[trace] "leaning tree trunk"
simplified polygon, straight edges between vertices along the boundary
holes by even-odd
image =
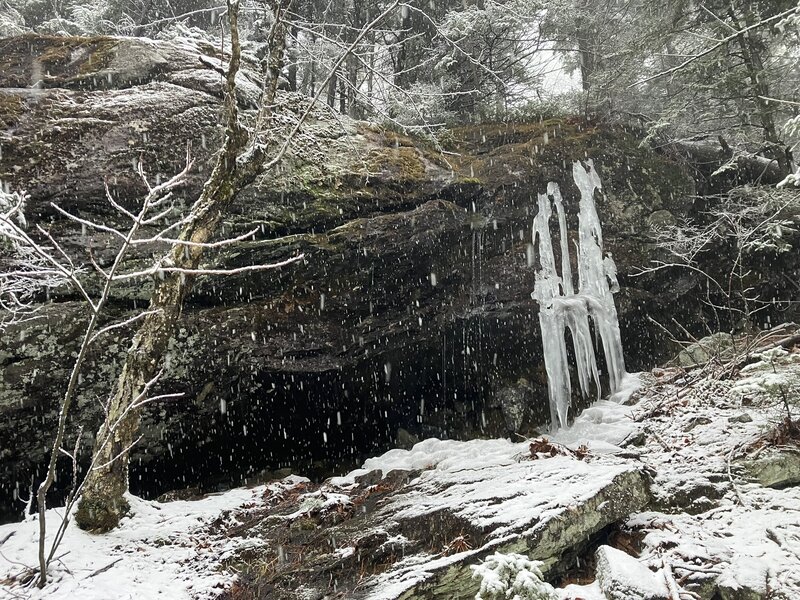
[[[224,141],[213,170],[191,212],[191,218],[178,237],[182,243],[175,244],[162,264],[164,277],[157,282],[151,298],[149,314],[134,336],[121,373],[113,391],[107,417],[96,438],[91,470],[87,477],[75,520],[81,528],[97,532],[108,531],[116,526],[129,507],[124,497],[128,484],[129,453],[136,440],[139,428],[141,404],[145,401],[150,382],[156,377],[160,363],[181,313],[184,300],[190,291],[193,283],[192,271],[198,270],[204,246],[214,235],[221,219],[241,188],[254,179],[263,162],[264,154],[257,145],[249,154],[247,161],[238,160],[251,139],[239,122],[235,91],[235,77],[239,67],[240,57],[235,5],[229,2],[232,42],[231,59],[226,76],[227,82],[226,110],[227,123]],[[275,63],[282,60],[285,36],[277,35],[265,77],[262,107],[271,107],[274,101],[277,82]]]
[[[147,394],[174,328],[180,316],[183,302],[190,290],[202,256],[203,245],[212,238],[222,217],[242,187],[253,181],[258,173],[275,165],[285,154],[291,141],[330,81],[335,81],[335,74],[366,33],[399,5],[400,0],[396,0],[355,38],[352,44],[334,65],[312,101],[283,140],[270,140],[280,147],[269,162],[265,161],[267,149],[257,138],[272,119],[278,80],[283,64],[287,29],[282,14],[293,0],[278,0],[274,9],[274,19],[268,42],[269,54],[266,61],[260,109],[252,136],[239,124],[234,81],[241,61],[237,24],[238,0],[228,0],[228,12],[231,24],[231,59],[226,75],[227,94],[225,102],[227,123],[224,141],[213,170],[190,214],[189,220],[167,258],[167,264],[162,263],[164,278],[157,283],[151,299],[151,311],[134,337],[122,371],[113,392],[108,415],[96,439],[91,470],[86,479],[76,518],[78,525],[84,529],[101,532],[114,528],[129,508],[124,496],[128,483],[128,458],[139,428],[139,409]]]

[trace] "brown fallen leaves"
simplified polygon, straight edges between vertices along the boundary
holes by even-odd
[[[579,460],[585,460],[589,454],[589,450],[586,445],[582,445],[574,450],[560,444],[551,441],[545,437],[539,437],[532,440],[529,446],[531,460],[544,459],[559,456],[567,456],[575,458]]]

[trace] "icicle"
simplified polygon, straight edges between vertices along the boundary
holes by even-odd
[[[579,385],[583,396],[591,394],[592,382],[599,399],[601,388],[589,319],[593,322],[604,348],[612,393],[618,390],[625,372],[617,315],[612,293],[619,289],[616,277],[616,266],[610,256],[603,258],[601,228],[594,201],[594,192],[602,186],[591,160],[587,160],[588,170],[579,162],[573,164],[573,176],[581,195],[579,217],[578,276],[578,293],[574,289],[570,260],[566,221],[560,189],[556,183],[549,183],[546,194],[538,195],[538,212],[534,220],[528,262],[535,267],[537,255],[539,262],[532,296],[540,305],[539,317],[548,385],[552,425],[566,426],[572,391],[567,356],[565,329],[569,328],[576,360]],[[553,202],[558,220],[561,261],[560,276],[556,264],[550,227]]]
[[[597,301],[589,304],[590,314],[602,340],[610,382],[611,393],[618,391],[625,373],[624,360],[616,307],[613,299],[611,283],[615,292],[619,288],[616,277],[616,266],[610,257],[604,258],[601,224],[595,208],[594,191],[602,189],[602,183],[591,159],[587,160],[588,170],[579,162],[573,163],[573,177],[581,193],[579,220],[580,239],[579,260],[579,280],[580,294]]]

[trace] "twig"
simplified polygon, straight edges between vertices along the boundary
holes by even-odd
[[[797,7],[795,6],[788,10],[763,20],[736,32],[721,40],[717,43],[703,51],[689,58],[682,63],[676,66],[630,84],[627,89],[634,87],[679,71],[699,59],[704,57],[737,38],[750,31],[786,17],[797,11]]]
[[[671,566],[666,559],[662,557],[662,571],[669,593],[669,600],[681,600],[680,595],[680,591],[671,570]]]
[[[123,556],[113,561],[107,565],[93,572],[83,579],[85,580],[89,579],[109,570],[110,569],[119,562],[123,560]]]
[[[149,269],[114,276],[115,281],[132,279],[155,275],[161,273],[178,273],[188,275],[225,275],[227,276],[249,272],[269,270],[278,268],[303,260],[306,254],[301,254],[280,262],[267,264],[253,265],[229,269],[210,269],[204,268],[194,269],[175,267],[166,267],[157,265]]]

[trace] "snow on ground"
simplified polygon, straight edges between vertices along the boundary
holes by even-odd
[[[787,599],[800,598],[800,488],[794,486],[778,489],[764,487],[749,479],[739,464],[756,456],[781,450],[762,441],[786,418],[784,397],[797,399],[800,386],[800,353],[777,348],[755,355],[754,362],[742,368],[738,377],[732,380],[705,378],[654,387],[637,407],[638,416],[650,437],[639,458],[656,470],[653,491],[657,499],[673,498],[687,502],[685,510],[641,513],[632,517],[627,525],[646,534],[641,559],[654,569],[669,565],[676,580],[721,584],[733,590],[747,588],[765,597]]]
[[[398,562],[386,573],[380,576],[370,600],[395,599],[415,584],[430,578],[435,571],[462,560],[471,553],[482,551],[538,529],[546,520],[565,518],[571,509],[586,502],[612,483],[617,476],[631,469],[624,461],[598,458],[587,463],[564,455],[536,461],[518,459],[520,455],[529,455],[528,444],[512,444],[504,440],[477,440],[466,442],[427,440],[431,456],[441,458],[443,454],[450,454],[431,469],[423,472],[411,490],[395,499],[392,504],[392,519],[410,520],[445,510],[488,534],[483,546],[454,555],[416,554]],[[408,453],[411,465],[423,450],[418,445]],[[397,468],[398,462],[393,459],[388,463]]]
[[[241,488],[195,501],[153,502],[129,496],[133,515],[124,519],[119,528],[106,535],[91,535],[71,524],[48,572],[52,582],[44,589],[3,583],[7,577],[16,575],[37,564],[38,523],[34,518],[22,523],[0,526],[0,599],[21,598],[59,600],[155,600],[160,598],[171,600],[215,598],[232,576],[220,570],[218,565],[248,542],[241,538],[229,538],[211,533],[208,525],[224,513],[258,503],[268,488],[287,487],[307,479],[292,476],[276,483],[247,489]],[[49,539],[57,526],[61,511],[52,508],[48,513]]]
[[[641,513],[630,520],[629,525],[648,532],[644,540],[645,549],[640,560],[656,568],[668,563],[678,581],[684,577],[711,582],[717,579],[731,589],[748,588],[766,597],[769,589],[775,598],[800,599],[800,490],[796,487],[780,490],[758,487],[742,493],[745,505],[725,500],[720,507],[699,515],[651,513]]]
[[[582,500],[633,464],[655,473],[652,489],[656,503],[650,511],[632,515],[625,527],[641,535],[639,562],[670,585],[699,591],[704,585],[767,591],[780,599],[800,598],[800,486],[772,490],[749,480],[738,462],[777,449],[754,445],[781,422],[785,409],[779,398],[800,386],[800,354],[779,349],[765,352],[733,379],[701,377],[672,369],[655,371],[653,375],[626,378],[620,397],[595,403],[575,420],[572,426],[554,433],[552,441],[574,449],[584,445],[590,450],[587,461],[565,456],[523,461],[529,445],[502,440],[449,441],[428,439],[407,450],[393,450],[365,462],[363,468],[329,482],[325,494],[314,492],[299,496],[299,512],[347,502],[346,492],[357,487],[355,478],[380,468],[384,475],[395,469],[420,472],[409,487],[392,499],[394,515],[425,515],[444,508],[490,532],[489,543]],[[52,582],[44,591],[21,586],[7,579],[36,564],[37,521],[0,526],[0,598],[113,600],[214,598],[236,575],[220,565],[250,544],[264,543],[256,537],[225,537],[224,527],[212,526],[214,520],[235,521],[237,512],[262,505],[267,488],[289,488],[305,479],[294,477],[268,486],[234,490],[197,501],[149,502],[130,497],[133,513],[114,533],[94,537],[71,526],[50,572]],[[437,569],[469,556],[473,549],[455,554],[413,554],[397,562],[371,586],[371,598],[393,598]],[[562,598],[603,599],[598,581],[588,585],[570,585],[558,592]],[[57,510],[50,510],[50,531],[54,530]],[[337,549],[343,556],[353,548]]]
[[[410,519],[444,510],[488,533],[483,546],[452,555],[420,554],[408,556],[379,577],[368,596],[369,600],[390,600],[398,597],[415,585],[430,578],[433,573],[477,553],[539,528],[549,519],[568,518],[569,511],[595,496],[618,476],[638,466],[614,455],[623,450],[617,445],[635,433],[636,426],[631,417],[632,408],[609,401],[601,401],[578,417],[572,427],[560,430],[552,440],[573,448],[586,444],[593,452],[584,462],[572,456],[556,456],[541,460],[530,460],[529,442],[513,443],[506,439],[459,441],[431,439],[418,443],[410,450],[397,449],[366,461],[363,468],[333,482],[341,486],[354,485],[354,478],[378,468],[385,473],[395,469],[410,470],[423,469],[412,489],[392,502],[392,519]],[[641,384],[637,375],[629,375],[625,380],[619,400],[626,400]],[[563,598],[594,598],[592,587],[573,586],[576,595]]]

